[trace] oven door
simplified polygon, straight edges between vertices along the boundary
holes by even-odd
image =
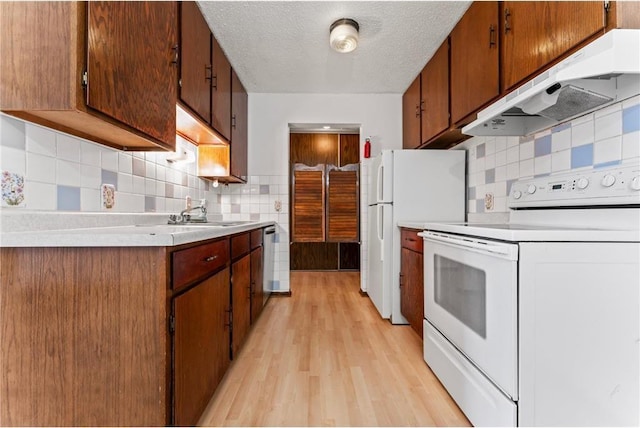
[[[434,232],[424,232],[420,234],[424,239],[424,280],[425,318],[507,395],[517,401],[517,269],[518,245]]]

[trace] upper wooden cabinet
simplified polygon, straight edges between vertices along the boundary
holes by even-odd
[[[210,124],[211,119],[211,88],[212,84],[211,33],[208,25],[195,2],[179,2],[181,10],[180,26],[181,40],[180,52],[181,56],[181,66],[179,95],[182,102],[186,105],[202,119]]]
[[[585,1],[581,2],[571,1],[554,2],[520,1],[507,1],[502,3],[502,81],[504,90],[508,90],[532,75],[540,69],[595,34],[604,30],[605,24],[605,14],[604,3],[599,1]]]
[[[248,96],[246,91],[240,80],[234,70],[230,71],[232,76],[231,83],[232,92],[231,105],[231,132],[230,175],[238,178],[243,181],[247,181],[248,157]]]
[[[447,38],[438,49],[422,71],[421,76],[422,81],[421,86],[421,101],[420,105],[421,117],[421,143],[426,143],[449,128],[450,121],[449,110],[449,41]]]
[[[224,136],[227,140],[231,140],[231,66],[224,52],[214,36],[212,39],[212,51],[213,73],[211,89],[212,111],[211,123],[214,128]]]
[[[499,27],[498,23],[499,11],[498,2],[490,1],[486,2],[482,1],[473,3],[452,31],[450,36],[451,52],[451,122],[457,126],[465,123],[459,123],[500,94],[499,67]]]
[[[0,24],[2,31],[0,46],[3,58],[0,64],[0,109],[11,115],[116,148],[132,150],[173,150],[175,146],[175,130],[177,90],[177,3],[171,2],[0,2]]]
[[[403,95],[402,103],[403,107],[403,149],[413,149],[418,147],[422,143],[420,129],[421,114],[420,109],[421,94],[420,90],[421,80],[421,73],[417,76]]]

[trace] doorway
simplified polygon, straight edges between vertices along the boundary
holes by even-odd
[[[290,177],[289,183],[290,205],[290,270],[360,271],[360,168],[359,131],[319,132],[291,129],[289,153]]]

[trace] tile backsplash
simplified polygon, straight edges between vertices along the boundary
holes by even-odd
[[[516,180],[596,168],[600,168],[625,163],[640,163],[640,95],[578,118],[555,127],[526,137],[473,137],[455,148],[467,150],[467,166],[468,174],[467,207],[469,221],[480,221],[491,213],[508,213],[507,199],[512,183]]]

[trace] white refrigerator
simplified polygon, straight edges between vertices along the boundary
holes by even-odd
[[[465,150],[384,150],[370,164],[370,176],[368,198],[368,282],[365,290],[383,318],[388,319],[394,324],[407,324],[407,320],[401,315],[399,278],[400,270],[400,230],[397,224],[402,221],[421,222],[465,222],[465,203],[466,195],[465,172]]]

